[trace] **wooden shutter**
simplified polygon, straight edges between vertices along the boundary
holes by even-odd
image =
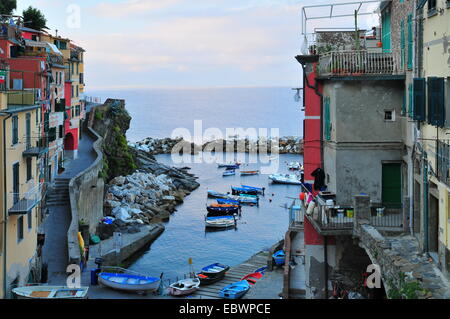
[[[445,124],[445,112],[444,83],[444,78],[433,77],[429,77],[428,80],[428,123],[442,128]]]
[[[325,137],[324,135],[325,140],[331,140],[331,130],[330,111],[330,99],[329,97],[325,97],[324,100],[324,132]]]
[[[426,80],[423,78],[416,78],[414,79],[413,80],[413,100],[414,114],[413,116],[414,120],[421,121],[425,121],[426,119],[426,91],[425,93]]]
[[[412,69],[413,65],[413,37],[412,18],[412,14],[409,14],[407,20],[408,40],[407,60],[407,65],[408,69]]]

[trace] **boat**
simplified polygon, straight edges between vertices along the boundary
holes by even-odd
[[[302,183],[298,176],[297,175],[289,174],[271,174],[273,175],[269,175],[269,179],[274,183],[282,184],[301,185]]]
[[[197,274],[197,278],[198,277],[200,281],[200,285],[208,285],[219,281],[223,279],[226,273],[230,268],[229,266],[218,263],[213,263],[215,264],[212,264],[202,268],[200,273]]]
[[[238,196],[236,195],[230,195],[230,199],[238,201],[240,204],[245,205],[257,205],[259,204],[259,200],[256,196],[248,195],[247,196],[243,195]]]
[[[218,164],[218,168],[226,168],[235,169],[239,169],[240,165],[239,163],[236,163],[232,164]]]
[[[272,256],[275,262],[275,264],[279,266],[284,265],[285,261],[285,254],[283,250],[278,250],[280,251],[275,252]]]
[[[236,174],[235,171],[236,170],[227,170],[223,172],[222,175],[224,177],[228,176],[232,176]]]
[[[288,163],[288,169],[291,170],[303,170],[303,165],[301,163],[297,162],[292,162]]]
[[[245,295],[248,291],[250,288],[250,284],[245,280],[243,280],[229,285],[225,287],[219,292],[219,296],[222,298],[229,299],[238,299]]]
[[[209,212],[208,214],[205,218],[205,225],[206,227],[219,228],[225,228],[232,227],[236,226],[236,220],[234,216],[233,215],[215,216],[209,216],[210,214]]]
[[[250,274],[249,274],[241,278],[241,280],[247,280],[250,285],[254,285],[255,284],[257,280],[261,279],[263,277],[263,273],[259,272],[255,272]]]
[[[218,204],[227,204],[236,205],[240,206],[240,202],[238,200],[228,199],[219,199],[219,198],[216,200]]]
[[[259,268],[254,271],[255,273],[258,272],[263,274],[264,276],[266,269],[267,271],[267,266],[266,266]]]
[[[235,195],[242,195],[240,194],[249,195],[255,195],[259,194],[258,190],[254,189],[247,188],[233,187],[232,185],[231,190],[232,188],[232,194]]]
[[[265,190],[264,186],[263,188],[254,187],[245,185],[241,185],[242,188],[255,190],[260,194],[264,195],[265,191]]]
[[[217,192],[213,190],[209,190],[207,191],[208,193],[208,197],[217,198],[228,199],[230,195],[229,194],[221,193]]]
[[[18,287],[11,290],[18,299],[86,299],[89,287],[71,288],[64,286],[56,286],[39,285],[31,286]]]
[[[128,291],[132,291],[139,292],[137,291],[148,292],[155,292],[160,286],[161,278],[148,276],[136,273],[132,271],[118,267],[108,267],[110,268],[114,268],[115,272],[100,272],[98,275],[98,280],[102,285],[112,289]]]
[[[258,175],[260,173],[259,170],[254,170],[256,171],[240,171],[240,175],[243,176],[254,175]]]
[[[207,207],[207,211],[210,213],[214,214],[229,215],[238,214],[239,212],[239,207],[238,205],[224,204],[213,204],[208,206]]]
[[[170,295],[175,296],[183,296],[191,294],[198,290],[200,285],[200,279],[196,277],[197,278],[191,278],[180,280],[174,283],[169,286],[169,291]]]

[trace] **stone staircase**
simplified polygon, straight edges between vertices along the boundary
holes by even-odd
[[[47,206],[63,206],[70,205],[69,189],[69,185],[70,179],[56,178],[53,183],[47,194],[47,198],[46,202]]]

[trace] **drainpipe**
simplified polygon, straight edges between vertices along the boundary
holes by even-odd
[[[423,183],[424,189],[423,200],[424,222],[424,247],[426,255],[429,257],[429,234],[428,226],[429,228],[428,221],[429,210],[428,205],[428,194],[429,190],[428,175],[428,164],[427,153],[423,151]]]
[[[6,297],[7,287],[7,261],[6,263],[7,257],[7,247],[6,243],[7,237],[6,232],[7,234],[7,195],[6,162],[6,155],[7,157],[6,148],[6,120],[12,117],[12,114],[2,113],[1,116],[7,115],[7,117],[3,119],[3,149],[4,157],[3,161],[4,179],[4,207],[3,234],[4,238],[3,239],[3,247],[4,245],[3,254],[4,254],[3,261],[3,268],[4,274],[3,278],[4,284],[3,282],[4,297]]]
[[[410,222],[409,220],[410,235],[413,236],[414,234],[414,220],[415,202],[414,197],[415,199],[415,162],[416,142],[416,138],[414,138],[414,142],[413,147],[411,154],[411,170],[412,170],[411,174],[411,178],[412,182],[411,185],[410,206]]]
[[[328,299],[328,259],[328,251],[327,253],[328,245],[328,237],[326,236],[324,236],[324,272],[325,290],[325,298]]]

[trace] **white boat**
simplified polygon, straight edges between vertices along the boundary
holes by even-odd
[[[223,228],[232,227],[236,225],[236,221],[234,216],[219,216],[215,217],[205,217],[205,225],[206,227],[217,228]]]
[[[301,163],[297,162],[292,162],[288,163],[288,169],[291,170],[303,170],[303,167]]]
[[[292,175],[286,174],[271,174],[273,175],[269,175],[269,179],[274,183],[283,184],[300,185],[302,184],[300,178],[296,175],[290,174]]]
[[[30,286],[18,287],[11,290],[16,295],[18,299],[86,299],[89,287],[71,288],[64,286],[47,286],[43,285],[41,286]]]
[[[114,289],[119,290],[141,292],[155,292],[160,287],[161,279],[162,278],[152,277],[136,273],[129,270],[118,267],[108,267],[113,268],[121,272],[102,272],[98,274],[98,281],[104,286]]]
[[[173,296],[182,296],[191,294],[198,290],[200,285],[200,279],[198,278],[190,278],[186,279],[180,280],[174,283],[169,286],[169,293]]]

